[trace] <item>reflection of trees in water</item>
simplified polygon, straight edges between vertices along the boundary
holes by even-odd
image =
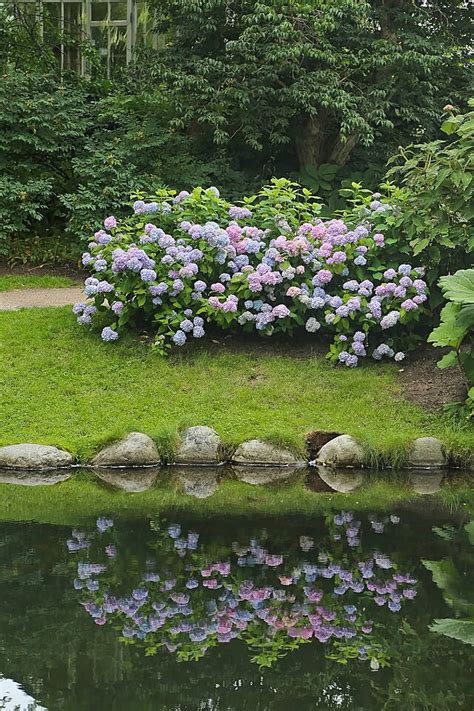
[[[432,617],[447,615],[441,595],[436,595],[429,576],[405,542],[409,537],[401,523],[394,536],[386,539],[370,529],[361,542],[365,551],[377,544],[408,569],[417,564],[421,587],[418,598],[395,615],[386,642],[392,665],[374,674],[365,662],[341,665],[323,656],[320,644],[306,644],[262,672],[251,663],[243,643],[238,640],[229,645],[222,644],[197,663],[178,664],[172,654],[145,657],[141,648],[118,643],[118,631],[108,626],[96,627],[77,603],[77,593],[70,584],[78,561],[68,560],[63,541],[71,532],[52,527],[4,525],[0,531],[0,568],[3,572],[0,582],[0,664],[4,673],[21,682],[27,691],[48,709],[145,709],[188,709],[209,708],[242,711],[293,708],[296,704],[303,709],[358,708],[371,709],[472,708],[474,704],[471,676],[473,656],[469,647],[427,631]],[[130,582],[140,576],[153,552],[154,534],[141,525],[129,526],[114,531],[118,556],[114,563],[123,594],[130,590]],[[230,520],[217,541],[209,521],[203,528],[203,540],[213,559],[221,560],[233,540],[242,540],[252,534],[248,522],[237,525]],[[426,546],[424,555],[419,538],[416,547],[422,557],[442,558],[450,551],[458,558],[464,549],[449,542],[430,538],[428,525],[424,531]],[[268,525],[267,548],[271,542],[294,555],[288,543],[302,530],[286,522],[288,531]],[[302,527],[319,540],[323,532],[322,524]],[[163,559],[171,561],[177,557],[173,550]],[[401,616],[406,620],[398,633]]]

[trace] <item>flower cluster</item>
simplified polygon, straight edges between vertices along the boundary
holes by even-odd
[[[382,631],[387,623],[377,619],[383,614],[400,612],[403,603],[416,597],[416,579],[408,573],[399,571],[388,555],[377,550],[364,555],[360,549],[362,522],[355,520],[353,512],[341,512],[328,521],[330,540],[316,542],[311,536],[301,536],[299,540],[300,553],[290,558],[288,553],[273,552],[256,537],[243,545],[234,541],[226,559],[214,560],[208,557],[196,531],[183,531],[181,524],[172,524],[161,531],[157,546],[157,559],[149,559],[140,579],[127,595],[119,584],[121,565],[115,563],[117,548],[107,540],[114,535],[112,520],[99,518],[96,534],[75,530],[66,545],[71,553],[89,552],[89,559],[77,561],[74,588],[82,593],[81,604],[97,625],[112,623],[120,628],[124,640],[141,644],[148,650],[162,647],[177,655],[180,660],[197,658],[215,645],[237,639],[243,639],[257,654],[256,660],[265,664],[262,650],[267,648],[270,640],[277,643],[279,654],[311,639],[332,645],[331,655],[346,663],[348,658],[370,661],[371,668],[377,668],[384,659]],[[383,525],[399,523],[398,517],[387,517]],[[338,551],[339,541],[349,547]]]
[[[427,297],[423,268],[405,264],[385,270],[379,266],[383,257],[384,235],[372,232],[369,223],[349,224],[340,219],[320,220],[315,207],[298,214],[298,201],[288,211],[288,216],[275,212],[274,203],[281,187],[269,194],[268,188],[247,201],[248,206],[234,206],[221,199],[216,188],[178,193],[164,192],[160,200],[134,202],[134,216],[119,226],[113,216],[106,218],[103,229],[97,232],[83,257],[83,263],[96,274],[86,279],[85,294],[94,299],[94,306],[79,304],[73,308],[80,324],[89,324],[95,311],[106,311],[113,320],[102,332],[103,340],[115,340],[122,329],[135,324],[147,324],[156,331],[155,345],[163,352],[173,345],[182,346],[191,338],[202,338],[209,324],[224,328],[238,328],[263,334],[290,333],[296,328],[306,329],[307,333],[326,333],[334,338],[328,357],[349,367],[355,367],[363,357],[403,359],[405,354],[400,346],[419,316]]]

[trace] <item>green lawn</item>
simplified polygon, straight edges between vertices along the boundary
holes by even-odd
[[[77,281],[67,277],[57,276],[16,275],[0,275],[0,292],[18,289],[41,288],[66,287],[73,286],[77,286]]]
[[[53,444],[64,447],[84,461],[102,444],[133,430],[143,431],[154,437],[163,449],[169,451],[180,428],[200,424],[214,427],[228,446],[256,437],[283,442],[302,452],[305,433],[315,429],[334,430],[354,435],[373,453],[397,460],[414,438],[424,435],[438,436],[448,447],[465,456],[474,448],[474,432],[452,426],[440,416],[429,413],[403,399],[396,383],[396,366],[374,364],[354,370],[332,367],[320,356],[286,354],[267,340],[262,346],[237,346],[199,342],[193,351],[174,353],[168,360],[152,353],[148,346],[131,337],[114,344],[101,343],[100,338],[77,325],[69,308],[54,308],[0,313],[0,409],[1,413],[0,444],[31,442]]]

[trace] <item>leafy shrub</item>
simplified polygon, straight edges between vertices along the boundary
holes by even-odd
[[[443,272],[463,267],[474,250],[473,224],[474,212],[474,165],[472,159],[474,147],[474,110],[465,114],[451,115],[442,125],[442,130],[453,137],[450,141],[438,141],[401,148],[398,155],[389,162],[392,166],[377,193],[363,188],[361,182],[355,182],[339,191],[352,207],[340,213],[346,220],[357,216],[368,221],[373,228],[385,233],[385,249],[379,253],[390,267],[397,262],[402,254],[427,265],[426,279],[430,286],[434,286]],[[441,296],[435,288],[432,292],[431,306],[435,308],[441,301]]]
[[[5,174],[0,179],[0,257],[8,255],[11,249],[11,240],[21,235],[27,234],[33,224],[41,220],[51,195],[52,188],[51,181],[47,179],[31,179],[17,180]]]
[[[87,238],[104,214],[112,212],[118,217],[125,216],[129,208],[131,194],[142,190],[149,184],[165,184],[173,188],[183,181],[191,183],[212,181],[220,175],[228,192],[232,192],[249,182],[243,174],[230,168],[227,160],[200,156],[201,151],[194,141],[169,129],[168,124],[167,107],[159,93],[151,96],[137,93],[131,96],[118,93],[99,100],[93,105],[93,125],[82,150],[72,161],[73,191],[60,195],[60,201],[66,209],[66,232],[82,239]]]
[[[228,194],[241,193],[252,182],[247,172],[232,167],[228,157],[215,151],[209,152],[207,143],[171,129],[169,111],[159,91],[149,94],[137,92],[128,96],[116,87],[74,78],[59,78],[52,73],[47,74],[10,71],[3,77],[0,90],[0,255],[13,262],[24,260],[25,248],[31,259],[42,261],[48,258],[51,244],[60,238],[64,247],[59,254],[78,259],[80,253],[77,240],[86,238],[103,215],[112,212],[118,216],[125,216],[131,193],[153,184],[166,184],[173,188],[184,180],[190,183],[214,181],[219,175]]]
[[[440,325],[433,330],[428,339],[432,343],[438,347],[448,347],[452,349],[438,362],[438,368],[447,368],[459,364],[464,373],[469,390],[465,404],[459,403],[454,404],[462,407],[467,411],[467,417],[474,418],[474,269],[458,270],[454,275],[445,276],[440,279],[440,285],[445,297],[450,302],[442,309]]]
[[[413,269],[408,263],[373,275],[368,271],[384,241],[383,235],[371,232],[365,223],[348,224],[336,219],[323,222],[318,216],[321,207],[308,190],[281,178],[235,207],[221,198],[216,188],[196,188],[192,193],[161,190],[150,203],[139,198],[134,204],[134,216],[119,225],[114,217],[107,218],[83,256],[83,264],[94,270],[95,275],[85,281],[85,294],[94,297],[94,305],[78,304],[73,308],[80,324],[89,324],[95,311],[109,313],[112,322],[102,330],[103,341],[116,340],[124,327],[131,325],[151,327],[156,332],[155,347],[164,352],[174,344],[181,347],[189,338],[202,338],[206,324],[216,324],[221,328],[239,328],[244,331],[257,331],[263,335],[289,334],[299,327],[311,333],[327,333],[335,338],[327,357],[351,367],[370,352],[377,361],[384,356],[402,360],[405,354],[397,348],[412,344],[415,338],[409,328],[417,321],[426,299],[426,284],[421,278],[424,269]]]
[[[0,254],[11,257],[20,253],[17,241],[22,244],[30,233],[41,237],[61,229],[61,207],[57,196],[60,192],[69,189],[74,179],[71,168],[71,161],[84,144],[84,137],[90,125],[87,115],[88,92],[78,81],[61,84],[54,75],[42,75],[14,72],[4,75],[0,84],[0,168],[2,175],[0,182]]]
[[[399,222],[394,226],[404,234],[415,256],[421,254],[426,263],[430,265],[434,281],[439,275],[439,271],[454,270],[465,265],[467,256],[474,251],[474,163],[472,159],[474,148],[474,109],[465,114],[450,114],[440,129],[452,139],[448,141],[439,140],[429,143],[416,145],[403,149],[389,162],[392,166],[386,177],[397,179],[402,189],[400,193],[401,210]],[[468,103],[474,108],[474,99]]]

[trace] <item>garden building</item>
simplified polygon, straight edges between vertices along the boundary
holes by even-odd
[[[117,74],[130,60],[135,49],[141,47],[157,48],[158,36],[151,31],[151,20],[146,3],[139,0],[81,0],[63,0],[59,3],[55,0],[22,0],[14,4],[14,12],[22,23],[38,33],[41,39],[52,48],[61,70],[71,70],[83,75],[90,71],[87,48],[91,44],[97,51],[99,59],[109,78]]]

